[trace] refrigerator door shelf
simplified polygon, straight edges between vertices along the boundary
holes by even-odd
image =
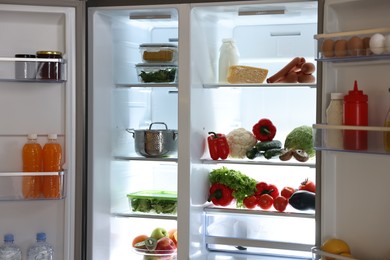
[[[61,83],[66,82],[66,66],[67,62],[65,59],[49,58],[26,58],[0,57],[0,82],[28,82],[51,83]],[[41,70],[44,65],[53,66],[52,68],[53,70],[55,66],[61,70],[58,74],[59,78],[51,78],[41,79],[39,75]],[[19,67],[16,65],[20,65]]]
[[[346,256],[333,254],[325,252],[316,247],[313,247],[312,250],[312,255],[313,253],[312,260],[317,260],[324,259],[324,258],[328,259],[343,260],[359,260],[356,258],[354,258],[350,256]],[[329,257],[327,258],[325,257]]]
[[[313,125],[314,137],[314,145],[316,150],[332,151],[351,152],[356,153],[379,154],[390,155],[390,153],[385,151],[383,138],[385,133],[390,133],[390,127],[370,126],[357,126],[337,125],[315,124]],[[349,133],[364,134],[368,137],[367,138],[368,145],[367,149],[359,150],[345,149],[343,145],[343,134],[351,134]],[[335,138],[339,139],[336,141],[331,141]],[[346,130],[352,132],[345,133]],[[333,138],[332,140],[329,138]]]
[[[0,172],[0,201],[31,200],[49,200],[53,199],[58,200],[65,198],[65,193],[66,173],[67,172],[63,171],[58,172]],[[58,176],[60,185],[60,196],[57,198],[46,198],[42,196],[35,198],[25,198],[23,195],[23,182],[24,178],[42,177],[44,178],[49,176]]]

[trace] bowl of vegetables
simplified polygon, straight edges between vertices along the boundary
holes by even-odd
[[[132,212],[144,213],[161,214],[176,214],[177,210],[177,192],[171,191],[146,190],[144,191],[140,191],[128,194],[127,195],[129,203],[129,206]]]
[[[162,64],[142,63],[136,65],[136,68],[139,82],[144,83],[175,83],[177,80],[177,65],[173,64]]]

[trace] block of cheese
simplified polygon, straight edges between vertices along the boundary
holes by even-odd
[[[242,83],[263,83],[265,80],[267,76],[268,72],[268,70],[266,69],[255,67],[240,65],[233,65],[235,66],[230,66],[228,71],[227,80],[228,82],[233,84]]]

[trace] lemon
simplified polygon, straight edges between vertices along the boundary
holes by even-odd
[[[350,248],[348,244],[344,241],[340,239],[336,239],[332,238],[334,239],[329,239],[324,242],[321,247],[321,250],[330,253],[335,254],[339,254],[346,253],[350,254]]]

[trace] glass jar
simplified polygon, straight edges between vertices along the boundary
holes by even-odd
[[[30,60],[32,61],[15,61],[15,79],[35,79],[36,77],[36,61]],[[15,58],[21,58],[32,59],[36,58],[36,56],[31,54],[15,54]]]
[[[37,79],[61,80],[62,64],[61,62],[56,61],[50,62],[52,61],[46,61],[42,62],[39,62],[38,65]],[[36,56],[38,57],[36,58],[53,59],[62,59],[62,53],[58,51],[37,51]]]

